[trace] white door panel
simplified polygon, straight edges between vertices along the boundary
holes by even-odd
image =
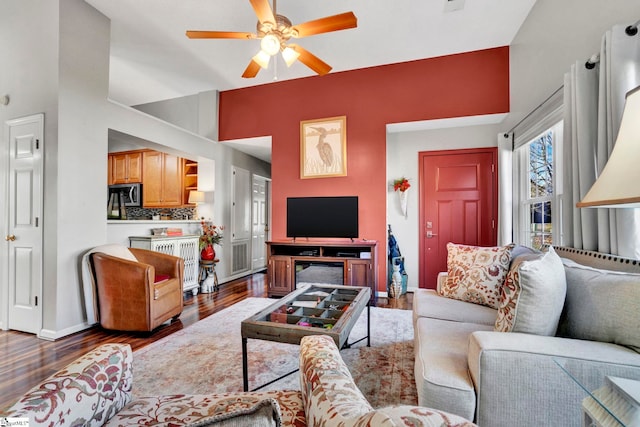
[[[254,176],[252,186],[253,189],[252,194],[253,215],[252,222],[252,269],[255,270],[266,268],[266,244],[265,246],[267,227],[267,213],[266,209],[267,203],[267,193],[266,189],[267,185],[267,181],[265,178]]]
[[[8,263],[8,328],[36,334],[40,329],[42,312],[39,297],[42,285],[42,199],[43,195],[42,184],[43,180],[42,173],[43,129],[44,115],[39,115],[8,121],[6,125],[6,132],[9,145],[9,198],[7,235],[4,239],[7,243]]]

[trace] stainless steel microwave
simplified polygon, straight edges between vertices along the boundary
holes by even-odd
[[[124,184],[108,185],[108,195],[107,200],[111,199],[110,198],[111,194],[118,194],[122,193],[124,197],[124,205],[127,206],[138,207],[142,206],[142,184],[138,183],[133,183],[131,184]]]

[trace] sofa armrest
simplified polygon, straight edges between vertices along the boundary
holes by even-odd
[[[322,420],[331,418],[335,421],[358,417],[373,410],[371,406],[356,385],[332,338],[324,335],[313,335],[302,338],[300,346],[300,386],[308,425],[322,425]]]
[[[358,388],[341,356],[333,339],[328,336],[313,335],[303,337],[300,346],[300,384],[307,425],[311,426],[330,425],[349,427],[358,426],[382,426],[407,425],[409,419],[411,425],[417,427],[437,426],[476,427],[472,423],[458,416],[441,411],[418,406],[398,405],[374,410]]]
[[[28,417],[30,426],[51,425],[62,426],[74,426],[78,425],[97,426],[102,425],[119,411],[131,400],[132,379],[132,350],[128,344],[105,344],[84,355],[31,389],[2,415],[8,417]]]
[[[488,331],[480,331],[470,334],[468,365],[476,390],[477,399],[476,412],[476,423],[484,427],[499,426],[514,426],[553,425],[580,426],[581,402],[586,395],[584,391],[569,374],[576,378],[588,390],[594,390],[602,386],[605,375],[611,375],[640,380],[640,356],[634,351],[616,344],[518,333],[507,333]]]

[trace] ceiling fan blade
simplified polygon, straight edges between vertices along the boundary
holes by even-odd
[[[186,31],[186,37],[193,39],[252,39],[257,38],[255,34],[247,32],[241,32],[219,31]]]
[[[311,69],[320,75],[324,75],[328,73],[332,68],[332,67],[323,61],[319,58],[300,46],[294,44],[290,44],[289,46],[301,55],[298,58],[298,60]]]
[[[270,5],[268,0],[249,0],[257,16],[260,23],[269,22],[275,24],[276,20],[272,9]]]
[[[307,22],[291,27],[298,32],[297,37],[303,37],[340,30],[348,29],[357,27],[357,19],[353,12],[348,12]]]
[[[253,60],[251,60],[251,61],[247,67],[242,75],[243,78],[254,78],[260,70],[260,68],[261,68],[259,64]]]

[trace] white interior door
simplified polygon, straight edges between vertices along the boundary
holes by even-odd
[[[264,177],[253,176],[252,189],[252,270],[256,271],[261,269],[266,268],[266,247],[265,243],[268,224],[267,213],[267,181]]]
[[[12,120],[6,122],[6,133],[9,146],[8,193],[9,197],[7,235],[5,237],[8,255],[8,328],[31,333],[38,333],[41,327],[42,311],[40,298],[42,286],[42,212],[43,188],[42,163],[44,114]]]

